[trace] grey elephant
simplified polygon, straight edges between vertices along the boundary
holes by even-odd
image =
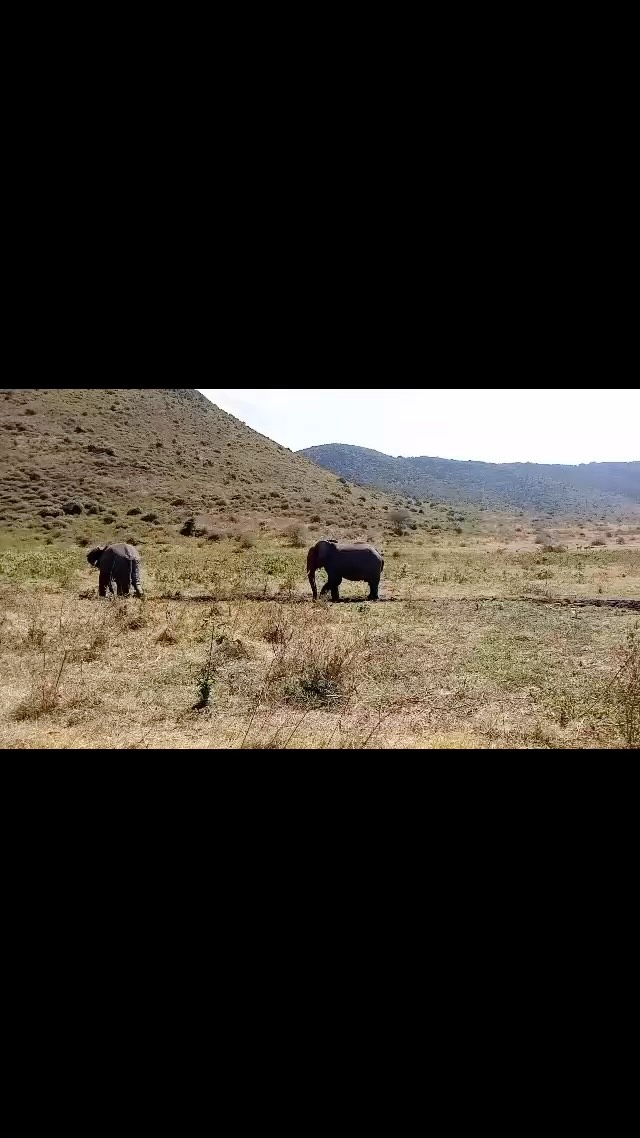
[[[124,543],[117,543],[92,549],[87,555],[87,559],[90,565],[99,569],[99,597],[105,597],[109,589],[113,594],[115,585],[119,596],[128,595],[132,585],[137,597],[143,597],[140,574],[140,556],[138,551],[134,546]]]
[[[340,601],[338,588],[343,579],[354,581],[366,581],[369,585],[369,600],[377,600],[380,577],[384,566],[384,560],[381,554],[370,544],[358,542],[353,543],[339,542],[331,540],[319,540],[307,553],[307,574],[315,601],[318,596],[315,579],[315,572],[322,567],[327,571],[328,579],[320,592],[321,597],[330,589],[332,601]]]

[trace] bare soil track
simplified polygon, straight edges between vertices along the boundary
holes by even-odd
[[[640,598],[580,597],[560,597],[525,595],[506,597],[482,595],[478,596],[423,598],[413,598],[412,604],[440,604],[453,601],[461,603],[499,602],[529,602],[537,604],[543,604],[605,607],[640,611]],[[247,592],[234,599],[261,602],[274,602],[290,604],[313,604],[312,598],[298,595],[266,594],[255,592]],[[186,595],[168,592],[144,597],[146,601],[166,601],[190,603],[214,603],[228,598],[213,594]],[[386,603],[398,603],[406,599],[402,597],[379,597],[376,602],[369,602],[367,597],[341,597],[339,604]],[[89,590],[83,590],[78,594],[80,599],[89,599],[92,594]],[[337,603],[327,601],[319,603]]]

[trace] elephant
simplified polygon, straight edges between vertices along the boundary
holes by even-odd
[[[113,594],[115,582],[118,596],[128,595],[132,585],[137,597],[143,597],[140,580],[140,556],[138,551],[134,546],[124,543],[118,543],[92,549],[87,555],[88,562],[95,568],[99,568],[99,597],[105,597],[109,589]]]
[[[338,588],[343,578],[354,581],[366,581],[369,585],[369,600],[378,600],[379,581],[384,565],[384,558],[372,545],[360,542],[350,543],[331,540],[319,540],[307,553],[307,574],[315,602],[318,596],[315,579],[317,569],[324,568],[329,578],[321,590],[320,597],[330,590],[332,601],[336,602],[340,600]]]

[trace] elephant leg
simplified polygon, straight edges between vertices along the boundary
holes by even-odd
[[[330,583],[328,580],[322,587],[319,595],[321,596],[325,595],[328,591],[330,587]]]
[[[339,593],[339,586],[342,582],[342,577],[337,577],[332,579],[327,583],[330,585],[332,602],[339,602],[340,598]]]
[[[99,581],[99,597],[106,597],[111,594],[112,589],[110,569],[102,566],[100,566]]]
[[[369,586],[369,593],[368,600],[376,601],[378,600],[378,596],[379,580],[374,579],[368,582]]]

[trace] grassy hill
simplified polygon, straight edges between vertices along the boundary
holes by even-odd
[[[177,537],[187,518],[194,518],[201,535],[215,538],[270,529],[279,531],[303,522],[318,536],[378,536],[389,530],[394,501],[382,492],[350,486],[341,478],[253,430],[191,389],[113,389],[98,390],[0,389],[0,529],[11,542],[25,538],[47,542],[68,538],[81,543],[129,538],[138,542]],[[413,528],[425,521],[419,516]]]
[[[569,511],[579,516],[587,516],[595,510],[618,510],[640,504],[640,462],[614,463],[592,463],[575,466],[525,463],[497,464],[426,457],[393,457],[371,449],[343,444],[328,444],[303,449],[300,453],[335,473],[361,485],[376,486],[387,491],[458,504],[471,503],[493,509]]]

